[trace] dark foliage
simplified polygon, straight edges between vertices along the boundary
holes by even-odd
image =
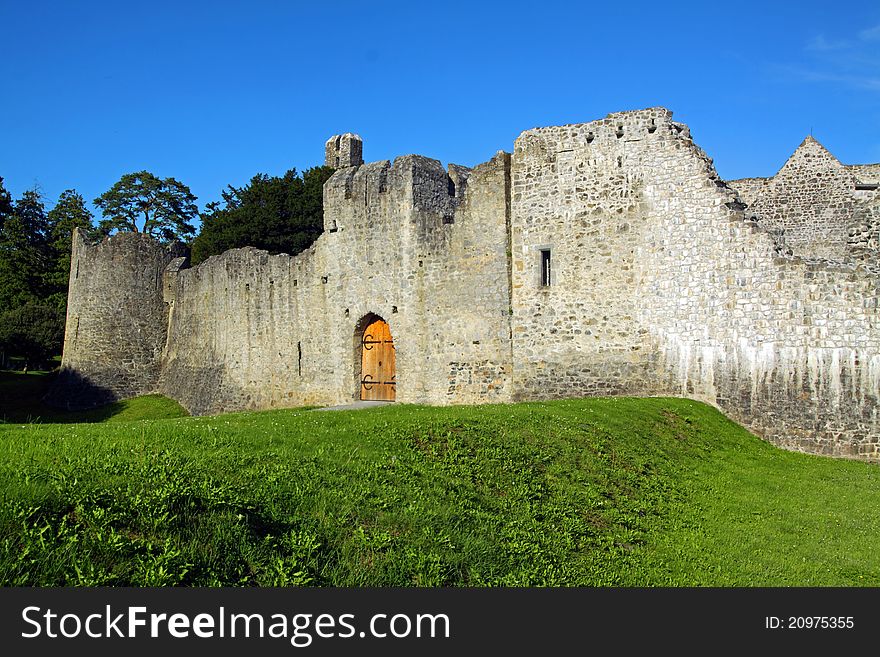
[[[252,246],[276,253],[297,254],[310,246],[323,230],[323,183],[333,174],[334,168],[321,166],[308,169],[300,176],[294,168],[280,178],[258,173],[245,187],[237,188],[230,185],[223,193],[223,208],[217,203],[210,203],[202,217],[202,230],[192,244],[192,263],[196,264],[232,248]]]
[[[23,358],[29,368],[43,367],[52,356],[60,353],[63,341],[65,318],[60,308],[51,305],[29,302],[22,306],[0,314],[0,350],[6,359],[14,357]]]

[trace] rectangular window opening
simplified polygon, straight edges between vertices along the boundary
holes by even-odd
[[[549,248],[540,250],[541,281],[541,286],[550,286],[552,281],[551,251]]]

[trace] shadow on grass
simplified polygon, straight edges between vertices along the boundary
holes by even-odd
[[[56,424],[79,423],[95,423],[111,421],[126,421],[187,416],[186,411],[176,402],[160,395],[150,395],[130,400],[115,401],[87,410],[64,410],[44,402],[58,376],[58,372],[36,372],[0,371],[0,423],[49,423]]]

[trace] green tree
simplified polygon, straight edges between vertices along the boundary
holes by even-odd
[[[87,208],[83,197],[74,190],[70,189],[62,192],[56,205],[47,215],[52,262],[46,274],[46,283],[51,303],[65,310],[71,260],[72,236],[74,228],[78,228],[91,237],[94,232],[93,215]]]
[[[31,301],[36,301],[46,296],[45,274],[51,259],[49,244],[49,226],[41,196],[37,190],[29,190],[24,193],[21,199],[15,202],[11,213],[6,219],[0,232],[0,313],[12,309]]]
[[[43,366],[53,355],[60,353],[63,341],[65,319],[61,310],[54,306],[33,302],[28,302],[20,307],[0,313],[0,351],[8,358],[17,357],[24,358],[27,367],[34,368]]]
[[[196,231],[190,222],[198,215],[197,199],[186,185],[172,178],[161,179],[146,171],[124,174],[112,188],[94,200],[94,204],[102,211],[104,219],[100,221],[99,228],[105,234],[121,231],[144,232],[164,241],[188,240]]]
[[[222,193],[223,207],[218,203],[210,203],[203,214],[201,232],[193,241],[191,258],[194,265],[234,247],[252,246],[276,253],[296,254],[309,247],[323,230],[323,183],[333,174],[334,168],[321,166],[308,169],[300,176],[294,168],[280,178],[257,173],[245,187],[237,188],[230,185]]]
[[[10,193],[5,188],[3,184],[3,178],[0,176],[0,231],[2,231],[6,218],[12,214],[13,208],[12,199]]]

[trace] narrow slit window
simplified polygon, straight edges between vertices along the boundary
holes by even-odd
[[[550,286],[552,281],[551,249],[540,249],[540,256],[541,278],[541,286]]]

